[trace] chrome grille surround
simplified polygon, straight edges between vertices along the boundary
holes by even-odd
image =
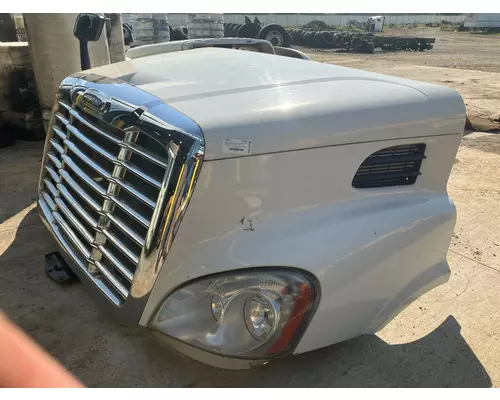
[[[38,209],[42,219],[53,234],[78,275],[87,277],[113,305],[126,310],[135,309],[126,319],[138,319],[170,248],[191,196],[203,161],[204,141],[201,130],[192,120],[165,104],[159,99],[122,81],[95,75],[85,75],[80,73],[67,78],[61,84],[47,133],[39,185]]]

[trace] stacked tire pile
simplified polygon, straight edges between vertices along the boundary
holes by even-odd
[[[263,26],[259,20],[256,17],[253,22],[247,17],[245,17],[245,24],[230,23],[224,24],[224,37],[233,37],[254,38],[268,40],[273,46],[282,47],[290,47],[292,41],[292,37],[288,31],[282,26],[278,24],[270,24]]]
[[[370,54],[374,52],[374,36],[372,33],[358,32],[347,32],[327,30],[316,30],[296,28],[290,30],[293,45],[322,49],[336,49],[361,53],[368,53]]]
[[[163,13],[153,14],[153,37],[154,43],[162,43],[170,41],[170,32],[168,19],[167,14]]]
[[[188,38],[192,39],[203,38],[219,38],[224,36],[224,31],[223,14],[197,14],[188,14],[188,23],[187,28]]]
[[[123,25],[124,45],[128,46],[132,45],[133,41],[132,26],[132,22],[136,20],[134,19],[136,18],[135,14],[125,13],[121,13]]]
[[[188,39],[188,31],[186,26],[178,26],[174,28],[173,29],[170,25],[170,40],[173,41],[177,41],[184,40]]]
[[[134,46],[138,46],[150,44],[154,44],[154,25],[153,14],[149,13],[144,13],[142,14],[132,14],[130,20],[130,24],[132,28],[133,44]]]

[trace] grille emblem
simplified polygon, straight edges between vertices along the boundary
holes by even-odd
[[[82,99],[83,97],[83,103],[84,107],[88,108],[94,111],[96,111],[102,113],[106,112],[109,102],[94,92],[91,92],[87,91],[83,94]]]

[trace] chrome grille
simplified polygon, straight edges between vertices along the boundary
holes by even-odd
[[[165,192],[173,170],[178,148],[173,142],[167,145],[154,141],[134,125],[107,126],[94,115],[84,112],[77,106],[60,98],[55,108],[51,126],[47,138],[40,187],[39,203],[55,234],[72,259],[76,262],[116,305],[121,305],[128,297],[133,279],[147,241],[148,234],[159,200],[165,202]]]

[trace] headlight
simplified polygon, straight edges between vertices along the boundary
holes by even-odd
[[[170,336],[199,348],[223,355],[245,358],[270,358],[286,351],[292,345],[311,314],[317,295],[311,278],[304,273],[293,270],[276,270],[256,269],[252,271],[246,271],[208,277],[189,284],[175,291],[166,299],[153,320],[151,327]]]

